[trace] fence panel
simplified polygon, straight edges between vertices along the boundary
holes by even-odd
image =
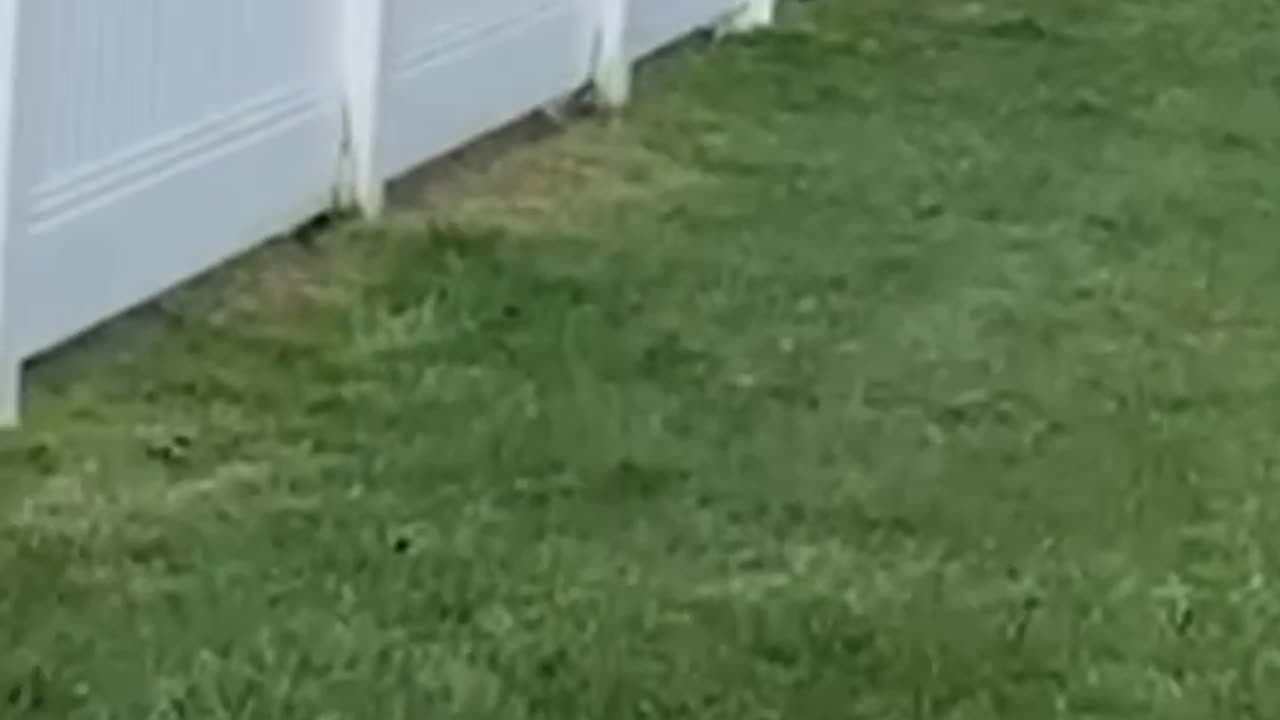
[[[744,5],[744,0],[629,0],[628,4],[625,37],[625,47],[631,59],[646,55],[697,28],[710,26],[740,10]]]
[[[342,136],[341,105],[333,53],[338,17],[334,0],[41,0],[6,4],[18,6],[10,184],[4,333],[10,353],[29,357],[287,227],[329,204],[336,184]]]
[[[584,84],[589,76],[594,19],[593,3],[586,0],[389,0],[386,13],[387,39],[383,125],[379,163],[384,177],[393,177],[458,146]]]

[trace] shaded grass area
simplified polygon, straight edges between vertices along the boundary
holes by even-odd
[[[24,433],[6,439],[0,465],[8,498],[0,535],[0,716],[26,718],[1162,718],[1271,718],[1280,713],[1277,572],[1280,303],[1276,298],[1280,123],[1280,6],[1270,1],[828,2],[792,5],[780,30],[705,53],[688,48],[650,70],[642,101],[622,121],[587,123],[465,175],[439,198],[430,227],[414,214],[325,236],[314,249],[279,248],[43,365]]]

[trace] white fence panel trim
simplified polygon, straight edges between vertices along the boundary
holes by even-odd
[[[9,249],[14,227],[12,209],[16,186],[12,158],[17,134],[14,126],[18,86],[17,78],[21,16],[21,4],[17,2],[0,2],[0,427],[17,423],[20,393],[21,357],[9,338],[8,323],[10,302],[9,279]]]

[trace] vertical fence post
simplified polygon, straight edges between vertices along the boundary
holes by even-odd
[[[11,319],[13,312],[9,279],[14,270],[9,264],[13,255],[11,243],[19,226],[15,219],[15,200],[18,196],[15,154],[20,73],[19,57],[20,27],[22,2],[9,0],[0,3],[0,427],[11,427],[19,421],[21,370],[22,361],[14,344],[14,335]]]
[[[599,103],[606,108],[619,108],[628,102],[631,92],[632,63],[625,46],[626,14],[627,2],[637,0],[596,0],[596,36],[593,72],[593,84]]]
[[[381,135],[381,115],[384,96],[384,76],[386,65],[386,16],[388,0],[342,0],[341,24],[342,30],[341,60],[346,141],[346,200],[354,204],[365,216],[372,217],[381,213],[385,203],[385,179],[382,173],[379,139]]]
[[[776,0],[745,0],[743,7],[728,20],[725,30],[731,33],[742,33],[754,31],[772,25],[775,17]]]

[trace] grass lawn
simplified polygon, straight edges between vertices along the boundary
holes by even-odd
[[[0,718],[88,720],[722,719],[726,720],[1267,719],[1280,717],[1280,10],[1277,0],[856,0],[792,3],[778,31],[707,51],[687,46],[648,68],[637,105],[618,121],[584,120],[554,137],[469,164],[396,219],[272,248],[44,362],[36,371],[26,427],[0,449]]]

